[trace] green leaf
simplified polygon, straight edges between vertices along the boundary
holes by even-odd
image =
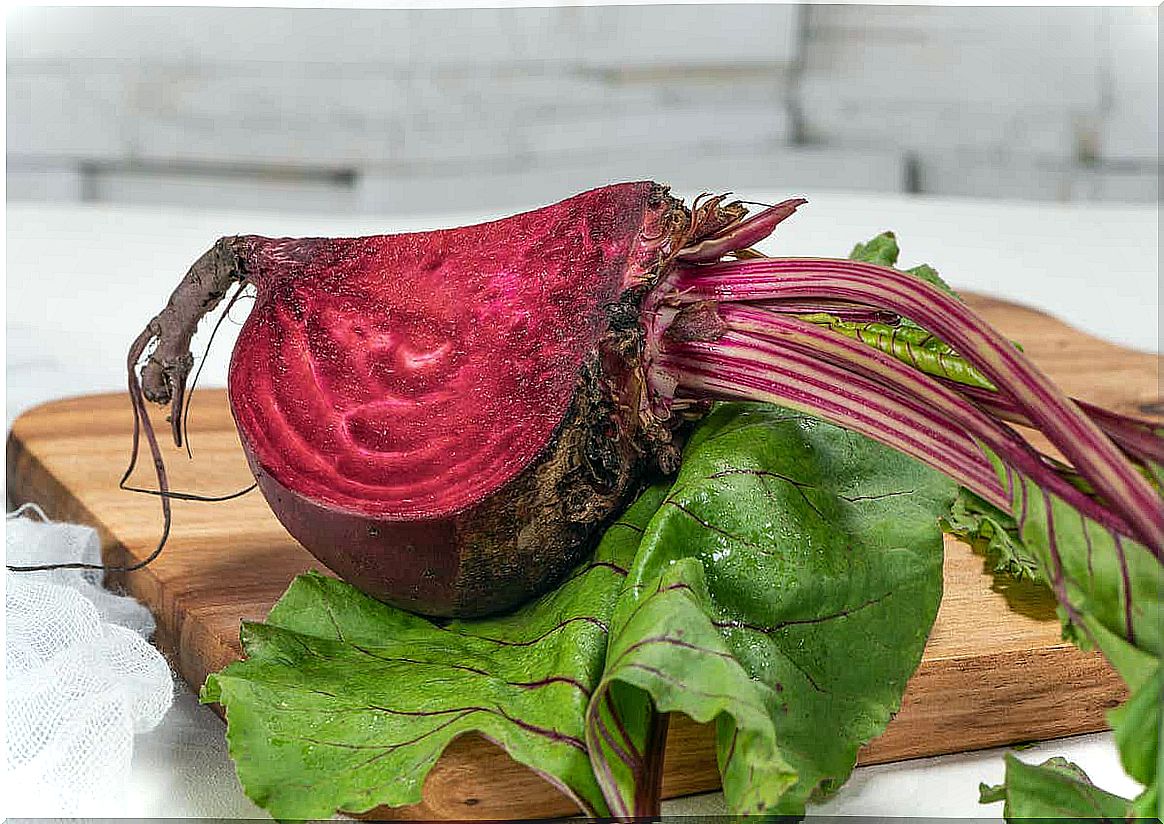
[[[1127,702],[1107,714],[1121,758],[1121,762],[1127,774],[1145,786],[1150,785],[1157,779],[1161,748],[1160,744],[1161,728],[1161,707],[1164,702],[1164,668],[1157,662],[1153,674],[1141,683]]]
[[[942,543],[938,521],[953,499],[956,487],[942,476],[888,448],[815,419],[768,406],[729,404],[718,406],[691,434],[677,481],[646,530],[617,609],[607,676],[632,683],[664,705],[716,721],[725,795],[735,811],[802,812],[809,796],[837,787],[851,772],[859,746],[880,734],[899,705],[906,682],[917,667],[941,597]],[[625,671],[622,649],[661,654],[658,678]],[[755,701],[760,700],[775,732],[778,752],[770,750],[767,731],[752,720]],[[727,715],[713,696],[698,694],[716,684],[733,684]],[[692,648],[650,650],[648,639],[694,639]],[[708,683],[697,666],[716,668]],[[716,646],[708,624],[718,630],[724,646]],[[735,661],[756,686],[747,689]],[[790,767],[797,781],[786,789]]]
[[[876,236],[866,243],[858,243],[854,246],[849,255],[850,259],[888,267],[894,267],[899,257],[899,249],[894,232],[886,231]]]
[[[1132,809],[1131,818],[1146,819],[1164,820],[1164,807],[1159,790],[1159,782],[1156,781],[1132,802]]]
[[[1030,479],[1008,469],[994,456],[990,456],[1005,487],[1009,491],[1019,539],[1028,556],[1036,558],[1042,578],[1049,582],[1059,604],[1060,614],[1068,630],[1082,641],[1096,644],[1107,654],[1103,635],[1092,630],[1097,625],[1146,654],[1158,659],[1164,652],[1164,566],[1142,544],[1122,536],[1088,518],[1056,496],[1046,492]],[[1109,659],[1118,667],[1120,661]]]
[[[1164,568],[1145,547],[1087,518],[1054,495],[1050,495],[1028,479],[1007,469],[992,456],[1003,482],[1010,491],[1016,516],[1005,525],[1001,551],[1019,559],[1024,567],[1033,561],[1038,577],[1049,584],[1057,599],[1065,636],[1084,648],[1098,647],[1133,692],[1128,702],[1108,714],[1123,766],[1129,774],[1148,788],[1134,803],[1093,788],[1084,776],[1064,777],[1062,763],[1055,761],[1046,770],[1008,761],[1005,791],[1008,818],[1060,816],[1143,815],[1159,804],[1161,711],[1164,689],[1160,658],[1164,643]]]
[[[1038,559],[1022,543],[1018,535],[1018,527],[1011,515],[1000,510],[968,490],[962,489],[944,521],[944,529],[970,545],[976,550],[993,560],[995,572],[1005,573],[1019,580],[1028,580],[1047,585],[1040,571]]]
[[[925,281],[951,295],[958,297],[958,293],[943,280],[935,269],[927,264],[922,264],[905,271]]]
[[[892,268],[896,266],[899,255],[899,247],[894,233],[887,230],[865,243],[859,243],[854,246],[849,255],[849,259]],[[936,270],[927,264],[921,264],[905,271],[956,297],[957,293],[941,278]]]
[[[1145,463],[1150,479],[1154,481],[1154,484],[1158,491],[1164,488],[1164,465],[1148,460]]]
[[[726,744],[719,764],[729,807],[738,812],[759,813],[775,806],[797,777],[780,755],[768,708],[775,700],[766,686],[752,679],[730,650],[709,617],[711,610],[701,562],[691,557],[677,560],[646,588],[636,585],[625,592],[613,621],[606,670],[588,711],[587,739],[596,773],[615,817],[648,816],[657,813],[657,760],[662,756],[661,746],[653,742],[657,712],[681,712],[701,723],[716,722],[718,738]]]
[[[944,378],[966,385],[993,390],[994,386],[981,372],[942,341],[920,327],[903,321],[895,325],[878,322],[842,320],[826,313],[800,315],[800,319],[828,328],[837,333],[882,351],[926,374]]]
[[[1028,819],[1043,819],[1049,821],[1076,821],[1080,819],[1122,821],[1131,814],[1131,802],[1096,787],[1080,767],[1059,757],[1052,758],[1039,765],[1028,765],[1009,753],[1006,757],[1006,771],[1004,783],[994,787],[980,786],[980,803],[1004,802],[1003,816],[1009,821]]]
[[[450,741],[467,732],[480,732],[500,744],[516,760],[537,771],[577,799],[586,811],[602,816],[607,811],[591,769],[585,743],[584,717],[590,695],[601,676],[609,618],[645,524],[663,495],[660,491],[644,495],[606,534],[593,560],[581,566],[559,589],[511,615],[485,620],[451,622],[442,626],[375,601],[342,582],[314,574],[300,575],[263,624],[243,624],[245,659],[208,678],[201,699],[223,703],[227,713],[230,751],[246,794],[277,818],[323,818],[339,810],[360,813],[377,806],[418,803],[426,775]]]
[[[988,785],[984,783],[979,783],[979,804],[986,804],[1006,801],[1006,783],[998,785]]]

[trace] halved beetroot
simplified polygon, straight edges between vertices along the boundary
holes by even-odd
[[[248,460],[264,496],[289,532],[335,572],[377,598],[430,615],[477,615],[509,608],[550,586],[579,560],[599,528],[622,507],[647,465],[673,453],[666,428],[646,426],[637,401],[641,383],[633,367],[640,347],[639,304],[684,213],[662,186],[642,181],[593,190],[549,207],[482,225],[422,233],[355,238],[270,239],[250,235],[223,239],[210,254],[218,300],[234,277],[255,285],[257,300],[239,335],[229,370],[229,400]],[[162,340],[142,375],[147,396],[161,403],[182,394],[189,336]],[[202,276],[191,298],[170,301],[176,317],[192,299],[205,312],[208,277]]]
[[[486,224],[444,231],[348,239],[238,238],[233,245],[259,295],[235,347],[229,376],[231,406],[258,484],[289,531],[328,566],[369,593],[410,609],[437,615],[484,613],[514,605],[558,578],[578,561],[595,530],[620,507],[651,450],[633,409],[620,408],[618,388],[628,381],[623,358],[602,355],[635,346],[636,329],[618,328],[618,318],[637,315],[637,301],[656,261],[661,219],[673,205],[657,186],[641,182],[588,192],[561,204]]]

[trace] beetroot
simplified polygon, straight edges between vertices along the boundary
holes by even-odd
[[[596,528],[621,505],[652,449],[634,409],[619,405],[630,378],[620,351],[634,351],[638,329],[619,320],[638,316],[634,297],[649,280],[672,201],[652,184],[630,184],[586,193],[555,206],[485,225],[427,233],[352,239],[237,238],[230,244],[260,296],[239,337],[230,368],[230,403],[258,484],[289,531],[338,573],[375,596],[430,614],[485,612],[513,605],[556,579],[577,562]]]
[[[243,446],[259,487],[288,532],[337,573],[374,597],[429,615],[478,615],[508,609],[553,585],[577,562],[649,474],[675,470],[683,426],[716,398],[776,401],[850,427],[941,469],[996,506],[1009,510],[1012,498],[992,462],[992,454],[1112,530],[1138,539],[1159,553],[1164,518],[1150,510],[1158,499],[1137,468],[1136,444],[1159,442],[1135,422],[1068,401],[1017,351],[956,300],[919,278],[882,267],[827,259],[784,260],[764,257],[750,248],[805,201],[792,199],[748,217],[744,204],[702,195],[689,210],[656,183],[610,185],[513,218],[457,229],[357,239],[225,237],[199,260],[130,350],[130,390],[158,469],[168,527],[168,490],[161,458],[140,397],[172,405],[174,437],[179,444],[191,338],[199,320],[237,283],[255,287],[256,300],[230,361],[229,398]],[[908,317],[958,348],[942,350],[943,364],[962,357],[995,388],[965,387],[901,360],[804,320],[819,315],[885,325]],[[1069,458],[1095,491],[1084,490],[1010,429],[1005,420],[1034,421]],[[150,343],[139,386],[134,369]]]
[[[225,238],[212,251],[212,300],[222,297],[231,279],[243,279],[257,288],[257,301],[240,334],[229,368],[229,397],[243,445],[261,490],[286,528],[329,567],[370,594],[407,608],[435,615],[486,613],[512,606],[549,586],[578,561],[599,528],[622,507],[648,463],[675,463],[667,428],[646,426],[635,398],[634,354],[642,347],[637,304],[654,276],[661,248],[682,223],[682,208],[657,184],[633,183],[588,192],[548,208],[477,226],[414,234],[344,239]],[[145,395],[156,402],[181,401],[192,326],[184,316],[172,346],[159,346],[143,372]],[[171,300],[172,315],[208,308],[206,276]]]

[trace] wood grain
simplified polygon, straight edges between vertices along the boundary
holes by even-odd
[[[1044,590],[991,575],[983,559],[955,540],[947,540],[944,597],[920,667],[907,688],[901,709],[884,734],[860,751],[860,763],[877,763],[1104,729],[1103,712],[1125,698],[1121,683],[1098,654],[1084,654],[1061,640],[1051,598]],[[224,503],[174,502],[174,531],[164,554],[152,565],[117,582],[154,611],[158,624],[156,640],[191,686],[242,655],[237,631],[241,620],[261,620],[297,573],[322,567],[285,533],[257,493]],[[55,518],[89,523],[101,531],[107,563],[125,564],[151,552],[161,524],[157,499],[120,491],[116,484],[127,455],[131,417],[127,398],[114,394],[67,399],[40,406],[17,419],[7,442],[7,487],[14,502],[37,501]],[[1158,356],[1130,352],[1079,333],[1046,315],[999,301],[977,298],[972,305],[1012,338],[1068,392],[1123,412],[1142,415],[1161,412]],[[376,811],[376,816],[414,818],[508,818],[556,816],[575,812],[571,803],[548,784],[481,737],[465,736],[451,745],[426,781],[423,804],[405,809]],[[174,450],[169,455],[173,488],[223,494],[251,483],[222,390],[202,390],[195,397],[190,422],[193,462]],[[663,792],[668,798],[719,787],[711,731],[679,717],[671,722]],[[149,486],[148,471],[139,471],[135,479]]]

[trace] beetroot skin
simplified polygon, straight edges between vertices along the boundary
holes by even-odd
[[[249,236],[224,238],[196,264],[155,322],[157,346],[141,372],[146,398],[175,404],[175,437],[195,325],[236,280],[254,285],[257,297],[234,350],[229,371],[230,404],[250,466],[274,513],[293,536],[336,573],[374,597],[429,616],[476,615],[506,610],[553,586],[581,557],[653,467],[673,468],[678,456],[669,428],[654,421],[642,399],[640,303],[667,256],[692,234],[689,213],[660,185],[644,182],[607,186],[535,211],[466,228],[377,237],[278,239]],[[744,213],[717,209],[718,219],[705,221],[706,234]]]

